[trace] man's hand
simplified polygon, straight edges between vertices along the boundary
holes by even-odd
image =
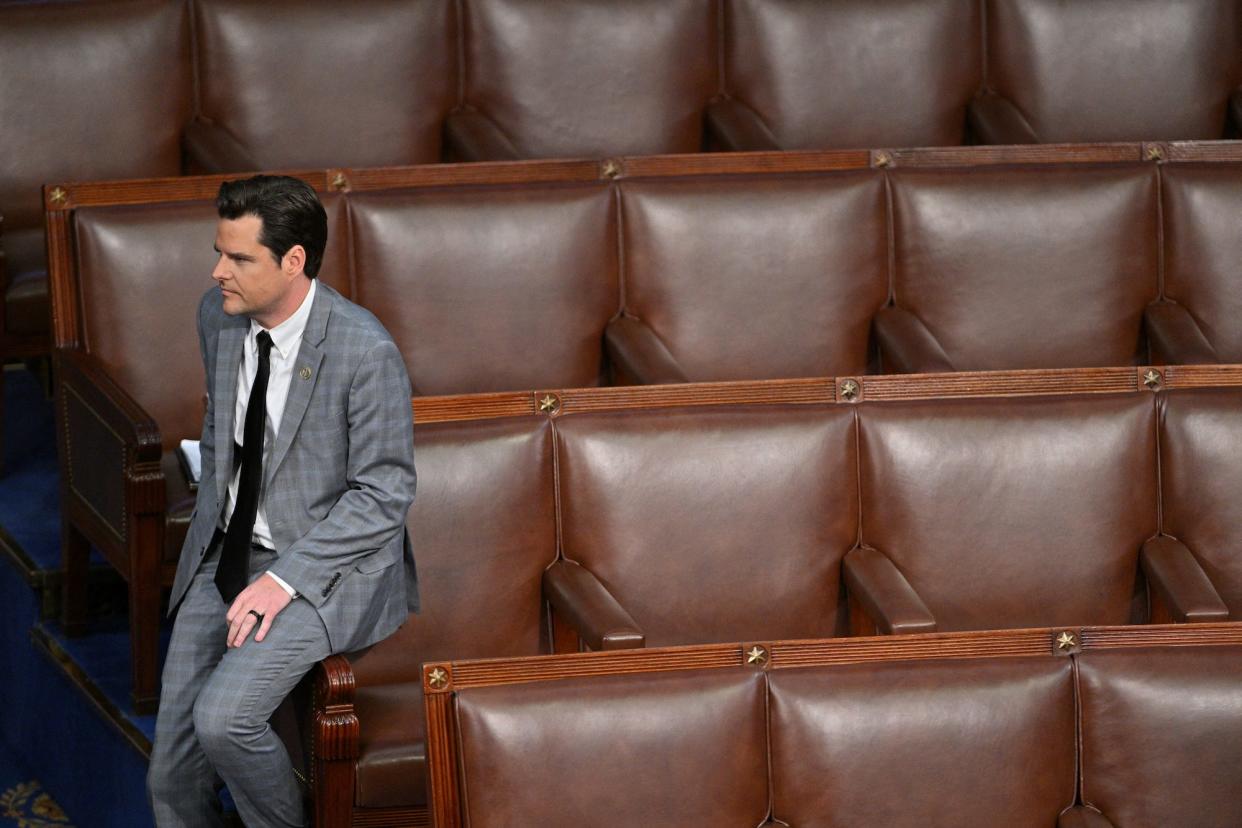
[[[229,608],[226,618],[229,625],[227,644],[229,648],[241,647],[257,624],[258,628],[254,641],[262,642],[275,618],[293,599],[269,574],[265,573],[240,593]]]

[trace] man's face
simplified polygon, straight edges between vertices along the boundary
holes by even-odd
[[[237,219],[222,219],[218,221],[215,250],[221,255],[212,273],[222,292],[224,313],[231,315],[243,314],[255,318],[263,325],[263,319],[278,314],[285,304],[291,286],[297,273],[293,273],[274,258],[273,253],[258,241],[263,226],[261,219],[252,215],[245,215]]]

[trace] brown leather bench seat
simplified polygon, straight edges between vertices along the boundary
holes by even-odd
[[[434,825],[713,825],[884,826],[983,825],[1077,828],[1142,825],[1234,826],[1242,817],[1236,774],[1242,722],[1242,627],[1214,624],[1203,628],[1160,629],[1159,641],[1136,631],[1096,628],[905,638],[880,651],[869,638],[843,642],[802,641],[652,651],[646,664],[603,653],[556,658],[432,664],[424,668],[434,790]]]
[[[417,426],[416,462],[420,487],[407,523],[416,552],[421,611],[389,640],[350,660],[357,685],[356,712],[363,725],[357,761],[354,804],[366,810],[425,807],[425,728],[422,713],[421,662],[470,654],[474,657],[508,657],[549,652],[550,644],[541,595],[541,576],[556,554],[551,428],[545,417],[523,417],[477,423],[448,423]]]
[[[1235,0],[1203,0],[1183,6],[1176,15],[1163,0],[1107,0],[1103,2],[1065,3],[1054,0],[982,0],[986,18],[984,88],[970,109],[970,124],[977,143],[1056,143],[1222,137],[1231,118],[1236,129],[1242,72],[1239,7]]]
[[[552,415],[491,416],[475,397],[416,399],[429,420],[415,426],[421,492],[408,522],[417,549],[425,609],[397,634],[360,655],[331,659],[332,703],[358,717],[358,752],[337,743],[319,753],[316,796],[335,789],[342,804],[334,817],[403,825],[401,814],[421,807],[426,733],[415,715],[421,664],[467,652],[489,657],[520,653],[628,650],[634,663],[644,663],[660,646],[856,635],[874,628],[939,640],[945,631],[1125,623],[1140,632],[1151,618],[1197,621],[1237,619],[1238,576],[1225,496],[1241,484],[1225,470],[1237,453],[1233,431],[1242,427],[1242,387],[1213,387],[1106,394],[1087,393],[784,404],[752,398],[750,405],[712,403],[719,386],[663,389],[668,403],[608,400],[605,389],[579,391]],[[1195,532],[1182,529],[1181,478],[1213,476],[1221,469],[1219,487],[1192,490]],[[511,752],[532,744],[526,736],[509,734]],[[1176,531],[1196,554],[1170,547]],[[1162,491],[1155,476],[1158,462],[1167,470]],[[843,596],[856,606],[852,630]],[[502,396],[485,404],[510,405]]]
[[[1242,186],[1238,164],[1058,163],[1014,167],[991,162],[957,173],[914,163],[890,168],[805,158],[801,174],[770,174],[723,156],[694,173],[653,163],[648,174],[611,178],[589,163],[426,170],[380,170],[338,183],[335,172],[317,174],[332,223],[323,280],[376,313],[402,349],[416,394],[428,395],[666,382],[863,374],[878,365],[903,370],[1141,364],[1149,349],[1175,357],[1191,326],[1225,356],[1232,354],[1232,328],[1211,310],[1213,295],[1232,302],[1234,280],[1221,277],[1232,249],[1216,213],[1200,208],[1203,197],[1225,205]],[[66,567],[76,574],[88,539],[134,582],[156,577],[137,564],[138,526],[160,551],[150,558],[170,576],[180,530],[188,492],[171,490],[159,458],[201,429],[201,383],[167,381],[201,376],[191,310],[210,283],[213,177],[64,186],[62,201],[49,204],[63,393],[91,399],[91,406],[58,405],[66,473]],[[83,442],[95,414],[109,423],[124,445]],[[144,666],[137,694],[148,703],[154,692],[154,668]],[[68,624],[75,629],[82,594],[71,587]],[[139,598],[134,612],[154,620],[157,599]],[[87,462],[100,451],[121,453],[116,465]],[[154,653],[154,638],[136,635],[135,647]],[[161,297],[158,304],[121,301],[133,295]],[[1170,226],[1164,256],[1158,255],[1163,221]]]

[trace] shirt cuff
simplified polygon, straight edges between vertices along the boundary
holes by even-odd
[[[291,586],[278,576],[269,570],[265,572],[281,587],[288,593],[291,598],[297,598],[298,594]]]

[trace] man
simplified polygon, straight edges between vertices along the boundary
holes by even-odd
[[[301,797],[286,751],[267,721],[280,702],[316,663],[331,653],[360,649],[391,634],[417,606],[417,582],[404,524],[414,491],[410,386],[403,362],[389,335],[374,317],[316,280],[327,239],[326,213],[308,184],[286,177],[260,176],[222,184],[217,198],[216,283],[199,304],[198,329],[209,397],[201,439],[202,477],[169,603],[177,616],[167,657],[148,783],[157,824],[161,826],[221,826],[216,779],[225,781],[245,823],[249,827],[304,825]]]

